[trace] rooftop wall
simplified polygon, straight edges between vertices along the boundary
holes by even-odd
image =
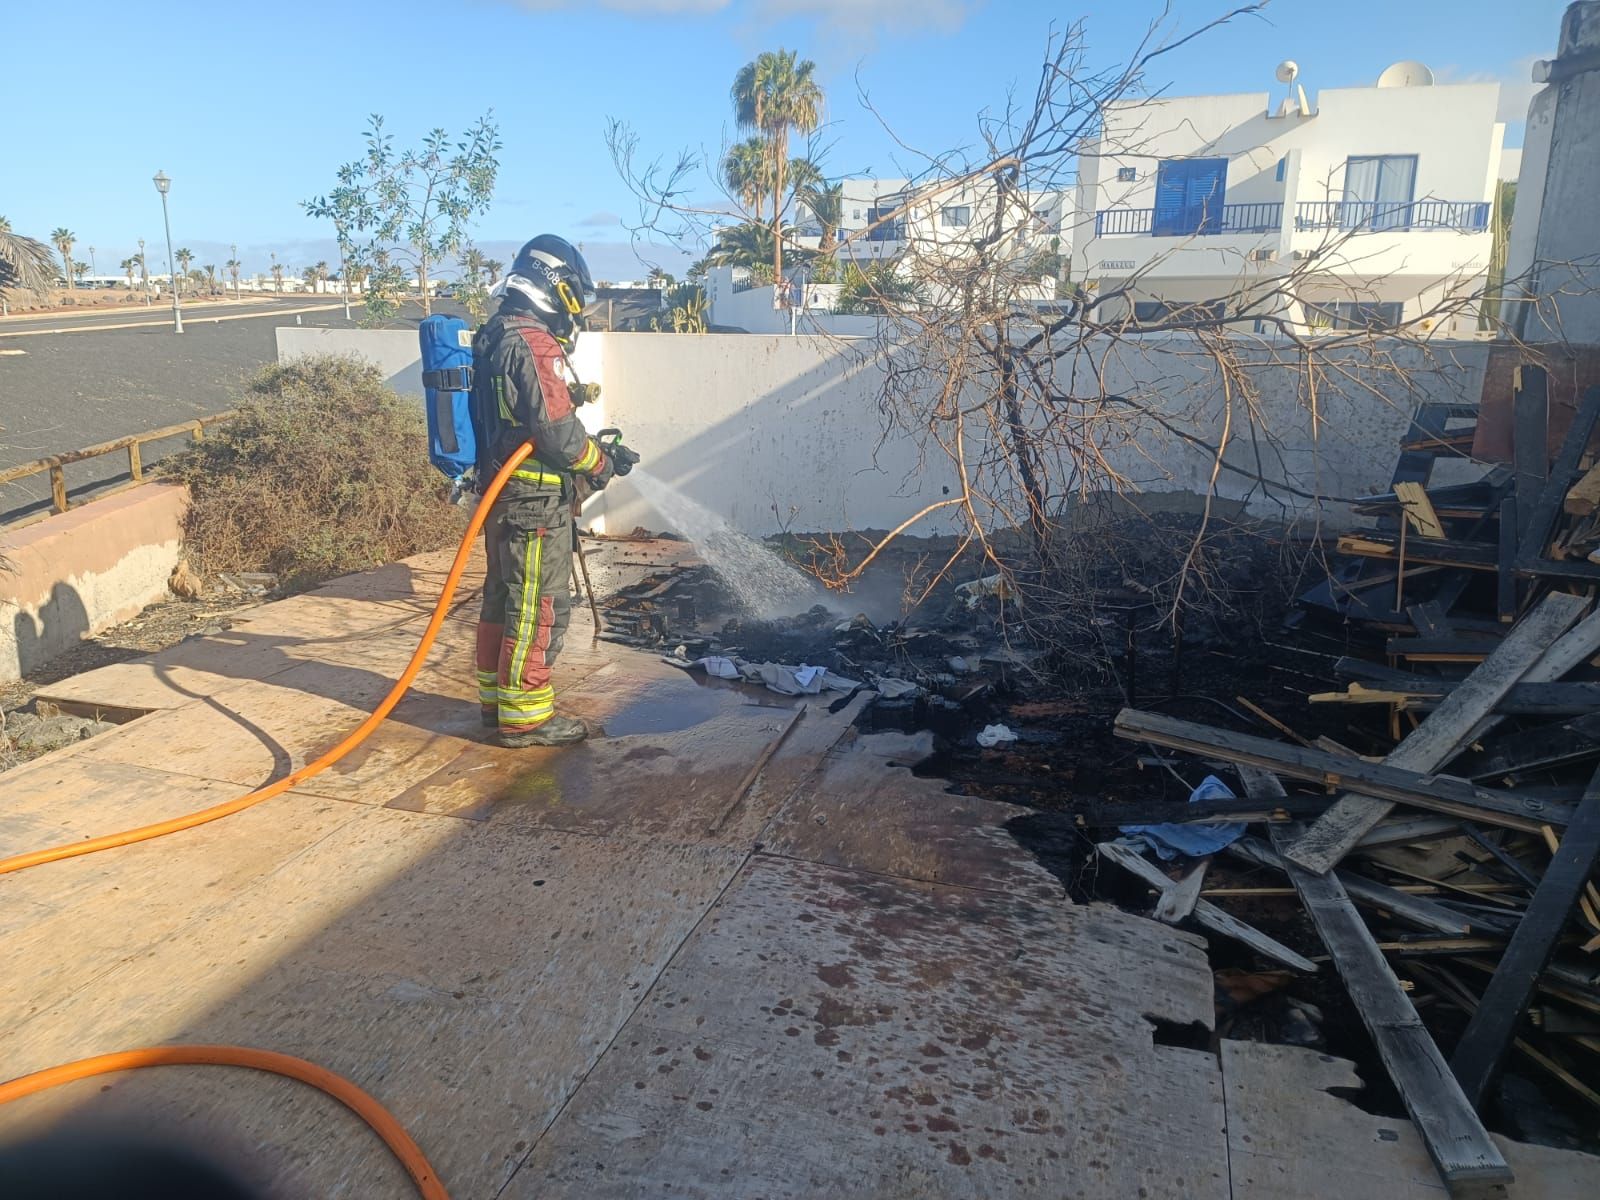
[[[603,385],[601,401],[582,410],[588,428],[620,427],[648,470],[748,533],[891,528],[949,492],[954,475],[941,450],[887,428],[879,405],[885,361],[875,341],[762,335],[605,334],[583,337],[574,361],[582,378]],[[1184,334],[1095,347],[1058,373],[1057,390],[1096,397],[1102,378],[1109,393],[1155,398],[1151,414],[1133,422],[1110,423],[1103,447],[1108,460],[1139,491],[1194,497],[1210,488],[1213,458],[1186,438],[1216,444],[1226,426],[1230,445],[1215,490],[1263,518],[1293,518],[1310,514],[1334,528],[1351,522],[1344,500],[1386,488],[1413,406],[1425,398],[1474,403],[1481,391],[1487,344],[1437,341],[1427,350],[1395,346],[1375,366],[1372,352],[1356,347],[1312,386],[1287,347],[1265,343],[1245,356],[1262,400],[1254,414],[1235,392],[1232,411],[1215,369]],[[279,358],[317,352],[354,352],[376,361],[399,391],[420,395],[415,335],[405,331],[358,331],[278,329]],[[667,525],[624,478],[585,510],[612,533]],[[988,448],[974,440],[973,458]]]

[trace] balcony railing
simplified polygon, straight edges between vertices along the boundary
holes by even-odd
[[[1409,202],[1336,201],[1299,203],[1294,211],[1296,230],[1334,229],[1355,232],[1404,232],[1434,230],[1481,232],[1488,228],[1491,206],[1488,202],[1426,200]],[[1270,232],[1281,228],[1283,205],[1277,201],[1224,205],[1207,215],[1156,230],[1154,209],[1112,209],[1096,211],[1095,230],[1096,237],[1127,235],[1183,236]]]
[[[1207,214],[1188,222],[1180,221],[1177,227],[1163,227],[1158,236],[1177,236],[1267,232],[1280,229],[1282,218],[1282,202],[1255,202],[1251,203],[1223,205]],[[1155,234],[1155,209],[1110,209],[1096,211],[1095,236]]]
[[[1491,205],[1487,202],[1462,202],[1435,200],[1400,202],[1342,200],[1321,202],[1301,202],[1296,209],[1296,228],[1300,230],[1336,229],[1357,232],[1402,232],[1426,230],[1449,230],[1465,232],[1482,232],[1488,228]]]

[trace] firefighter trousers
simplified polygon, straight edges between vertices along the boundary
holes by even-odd
[[[487,568],[477,639],[477,677],[480,701],[486,717],[493,712],[503,733],[526,732],[554,716],[555,698],[550,669],[559,653],[570,618],[573,531],[570,507],[558,494],[540,496],[503,498],[494,505],[484,531]]]

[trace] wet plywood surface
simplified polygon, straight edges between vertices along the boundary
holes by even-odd
[[[1362,1083],[1350,1062],[1298,1047],[1224,1041],[1221,1048],[1234,1200],[1276,1200],[1290,1196],[1311,1200],[1346,1200],[1353,1196],[1380,1196],[1397,1200],[1447,1200],[1448,1194],[1433,1167],[1423,1143],[1408,1120],[1381,1117],[1364,1111],[1342,1095],[1361,1091]],[[1588,1200],[1600,1191],[1600,1157],[1516,1143],[1498,1136],[1494,1138],[1517,1177],[1507,1190],[1507,1200]]]
[[[943,781],[914,777],[911,768],[934,753],[931,733],[858,736],[852,731],[844,736],[826,757],[816,778],[787,801],[764,836],[765,847],[771,853],[910,879],[996,890],[1066,903],[1065,888],[1016,835],[1015,824],[1028,820],[1029,810],[971,797],[949,795]]]
[[[1220,1078],[1210,1054],[1155,1046],[1142,1012],[1179,1022],[1210,1021],[1209,972],[1195,942],[1117,912],[1040,905],[962,889],[871,876],[757,855],[666,973],[507,1193],[516,1198],[676,1194],[715,1197],[1063,1195],[1201,1197],[1228,1195]]]
[[[479,726],[471,659],[475,601],[453,609],[413,691],[362,749],[296,792],[185,834],[0,878],[0,925],[9,955],[0,990],[0,1060],[14,1073],[98,1052],[169,1041],[225,1041],[299,1054],[367,1087],[417,1136],[457,1200],[559,1196],[1225,1197],[1249,1197],[1294,1194],[1288,1134],[1249,1092],[1245,1063],[1155,1042],[1151,1020],[1205,1027],[1213,987],[1199,938],[1099,906],[1070,906],[1017,809],[947,794],[908,769],[928,748],[915,738],[846,735],[863,699],[834,713],[814,697],[756,778],[749,772],[797,714],[796,701],[698,680],[637,652],[593,640],[581,607],[556,673],[562,703],[604,731],[586,746],[560,752],[499,750]],[[164,710],[0,777],[0,845],[8,852],[135,825],[214,804],[316,757],[362,720],[409,658],[449,558],[435,554],[256,610],[232,631],[60,685],[97,703]],[[222,1069],[173,1068],[93,1081],[0,1110],[0,1134],[94,1116],[231,1149],[257,1179],[295,1195],[388,1198],[409,1190],[385,1149],[351,1116],[293,1083]],[[1362,1162],[1374,1137],[1370,1119],[1286,1068],[1276,1074],[1281,1109],[1327,1125],[1316,1154]],[[648,573],[684,548],[607,544],[618,574]],[[1567,1158],[1529,1151],[1532,1173],[1559,1180]]]

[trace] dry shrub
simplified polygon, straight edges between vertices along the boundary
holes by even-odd
[[[426,423],[420,405],[387,389],[379,370],[352,358],[318,357],[265,367],[250,380],[236,418],[210,428],[205,439],[169,461],[165,473],[189,485],[192,497],[185,528],[186,551],[200,571],[268,571],[277,573],[285,589],[304,589],[326,579],[449,545],[458,539],[465,521],[461,510],[449,504],[447,480],[428,462]]]

